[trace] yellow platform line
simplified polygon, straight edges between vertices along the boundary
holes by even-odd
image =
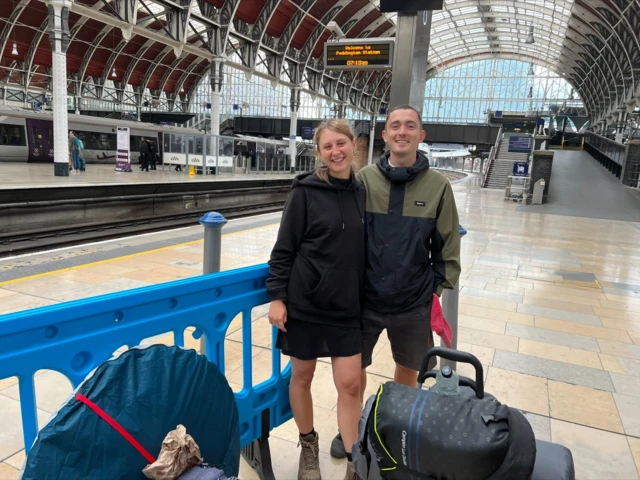
[[[25,281],[31,280],[48,276],[100,265],[121,260],[143,256],[145,255],[200,243],[203,243],[204,239],[200,239],[159,248],[142,252],[135,253],[104,260],[97,261],[66,268],[41,273],[28,276],[0,282],[0,287]],[[247,233],[252,231],[259,230],[272,225],[265,225],[260,227],[256,227],[231,233],[223,234],[222,237],[229,237]]]

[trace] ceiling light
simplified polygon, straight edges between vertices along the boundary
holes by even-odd
[[[12,55],[17,56],[18,54],[17,45],[14,41],[12,51]]]
[[[115,67],[113,67],[112,74],[110,75],[114,78],[118,77],[117,76]]]
[[[529,33],[525,42],[525,43],[529,44],[533,44],[535,41],[533,34],[534,29],[533,25],[530,25],[529,32]]]

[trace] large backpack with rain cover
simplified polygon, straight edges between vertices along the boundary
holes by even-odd
[[[204,462],[217,467],[228,477],[238,476],[240,457],[240,438],[239,415],[233,392],[225,377],[211,361],[195,351],[173,346],[153,345],[148,347],[135,347],[103,363],[93,370],[40,431],[27,457],[21,473],[21,480],[149,480],[141,471],[158,456],[167,433],[182,424],[199,447]],[[187,479],[198,473],[209,474],[207,469],[193,469]]]
[[[460,376],[460,395],[442,395],[434,388],[429,389],[411,388],[391,381],[381,385],[377,393],[369,398],[360,421],[359,438],[353,448],[353,460],[358,474],[365,480],[389,479],[478,480],[528,480],[532,478],[536,456],[536,439],[529,422],[519,411],[502,404],[492,396],[484,394],[482,365],[474,355],[438,347],[431,349],[424,360],[418,381],[422,384],[428,377],[436,377],[436,371],[426,371],[430,358],[436,355],[456,361],[471,363],[476,367],[476,382]]]

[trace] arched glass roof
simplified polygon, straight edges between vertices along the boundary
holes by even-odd
[[[106,80],[113,80],[118,99],[132,89],[139,100],[147,90],[156,98],[166,96],[177,109],[189,104],[196,88],[208,72],[213,60],[223,60],[227,65],[287,86],[302,86],[303,91],[334,102],[347,104],[362,112],[376,112],[389,101],[391,71],[341,72],[324,70],[322,55],[325,42],[333,35],[332,24],[336,24],[349,39],[395,36],[396,15],[379,12],[379,0],[72,0],[69,18],[70,45],[67,53],[70,95],[81,97],[92,91],[102,99]],[[570,83],[583,100],[593,124],[611,119],[625,110],[633,112],[636,104],[640,105],[640,0],[444,0],[444,9],[433,13],[428,72],[429,78],[454,65],[490,58],[506,58],[534,63],[557,73]],[[47,36],[47,6],[45,0],[0,1],[0,85],[24,91],[50,88],[51,53]]]

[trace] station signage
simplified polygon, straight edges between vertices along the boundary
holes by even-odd
[[[380,0],[380,13],[405,12],[414,12],[432,10],[443,10],[443,0]]]
[[[524,152],[528,153],[531,151],[533,144],[533,138],[528,136],[509,136],[508,152]]]
[[[333,42],[329,42],[325,43],[324,59],[325,69],[344,70],[368,70],[391,69],[393,65],[393,57],[395,42],[394,38],[376,38],[372,39],[345,39]]]
[[[115,171],[124,172],[131,172],[130,143],[130,131],[129,127],[117,127],[117,134],[116,138],[117,142],[117,154]]]

